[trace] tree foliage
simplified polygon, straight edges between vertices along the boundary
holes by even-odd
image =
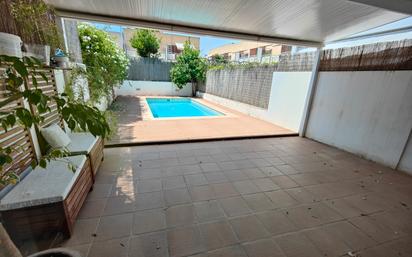
[[[47,81],[46,75],[37,69],[42,67],[40,61],[34,58],[28,57],[19,58],[4,55],[0,55],[0,65],[6,67],[5,71],[0,77],[5,80],[7,94],[4,100],[0,101],[0,124],[2,129],[6,131],[18,124],[27,129],[42,122],[45,118],[40,115],[51,111],[49,107],[52,102],[56,104],[58,112],[71,129],[79,128],[85,131],[89,131],[95,136],[100,136],[104,138],[110,133],[110,128],[103,113],[94,107],[68,99],[65,95],[47,96],[42,90],[37,87],[37,81],[36,77],[40,76]],[[14,167],[3,170],[4,166],[13,164],[13,154],[22,150],[10,147],[0,147],[0,185],[4,185],[17,182],[18,177],[15,171],[20,166],[17,162]],[[32,164],[33,167],[37,165],[45,167],[49,160],[69,155],[71,154],[64,150],[55,149],[46,155],[37,163]],[[28,104],[33,105],[38,110],[38,114],[32,112],[24,107],[19,107],[11,109],[7,106],[11,103],[22,98],[26,100]],[[27,82],[30,77],[34,88],[29,88]]]
[[[215,65],[227,64],[228,62],[223,55],[218,54],[211,56],[210,64]]]
[[[171,72],[171,79],[174,84],[179,88],[183,88],[187,83],[196,83],[205,80],[206,69],[207,67],[205,59],[200,56],[200,50],[194,49],[188,41],[184,43],[184,48],[181,54],[177,58],[177,63],[172,67]]]
[[[137,53],[142,57],[155,57],[158,52],[160,45],[160,39],[157,38],[153,30],[144,29],[140,29],[135,32],[133,36],[130,40],[132,47],[136,49]]]
[[[109,34],[90,25],[84,24],[80,24],[78,27],[79,36],[82,53],[83,63],[86,65],[87,69],[86,73],[91,94],[91,99],[94,103],[98,101],[103,97],[108,97],[112,92],[114,87],[122,83],[127,77],[128,60],[124,52],[118,48],[115,42],[111,38]]]

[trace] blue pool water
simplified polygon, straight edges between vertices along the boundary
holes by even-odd
[[[182,98],[146,98],[146,100],[154,117],[157,118],[185,117],[215,116],[219,116],[223,115],[223,114],[197,102],[190,99]]]

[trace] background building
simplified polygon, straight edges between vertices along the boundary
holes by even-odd
[[[160,39],[159,58],[168,61],[174,61],[178,55],[183,49],[184,43],[188,40],[195,49],[200,49],[200,38],[198,37],[181,34],[176,34],[164,31],[155,31],[156,36]],[[120,32],[116,32],[110,31],[108,32],[113,38],[117,45],[121,48],[125,50],[127,56],[133,57],[137,57],[138,55],[136,51],[131,45],[130,40],[137,29],[131,28],[125,28]]]
[[[238,43],[224,45],[213,49],[208,53],[208,57],[211,57],[215,55],[222,55],[225,59],[229,61],[240,62],[274,62],[278,61],[280,54],[291,50],[291,47],[286,45],[274,44],[259,42],[247,41],[243,41]]]

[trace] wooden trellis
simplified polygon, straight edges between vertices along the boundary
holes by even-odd
[[[19,124],[16,124],[13,128],[9,128],[6,132],[3,128],[0,128],[0,147],[5,148],[10,147],[13,151],[11,155],[13,160],[12,163],[4,166],[3,167],[2,173],[13,171],[17,174],[21,173],[25,170],[31,165],[32,161],[36,160],[36,155],[31,137],[29,131]],[[0,109],[1,112],[9,112],[16,109],[24,106],[23,100],[22,98],[12,102],[5,106]],[[0,79],[0,102],[6,99],[9,93],[6,89],[6,83],[4,79]],[[6,68],[0,66],[0,75],[4,73]]]

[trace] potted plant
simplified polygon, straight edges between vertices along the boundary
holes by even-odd
[[[21,39],[19,36],[7,33],[0,32],[0,55],[6,55],[18,57],[22,57],[21,45],[22,43]]]
[[[57,48],[53,57],[53,58],[57,65],[57,67],[64,68],[69,68],[69,62],[70,62],[69,58],[61,49]]]

